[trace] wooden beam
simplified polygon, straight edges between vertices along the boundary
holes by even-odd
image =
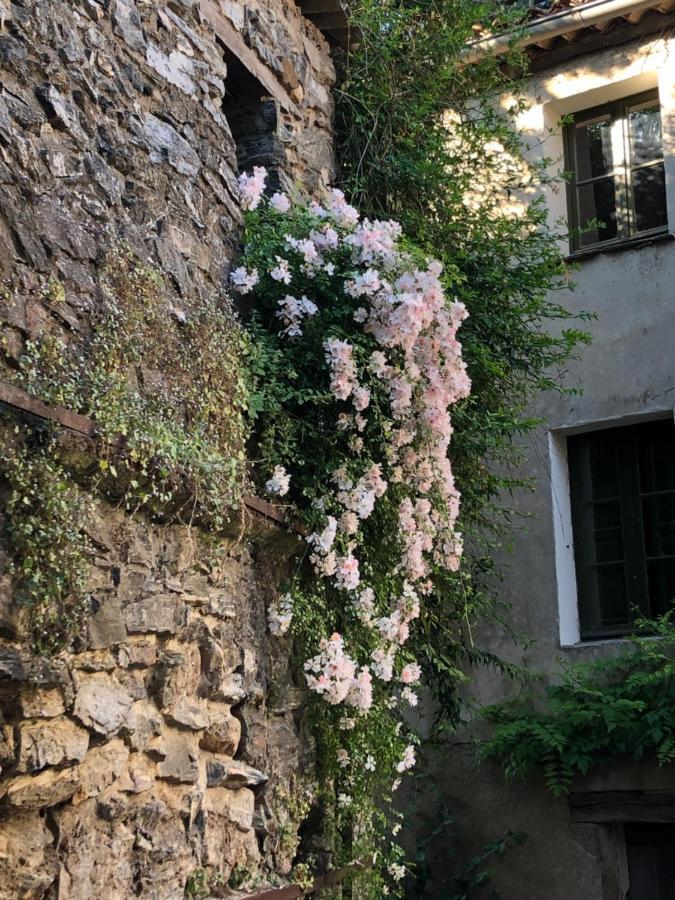
[[[211,26],[218,37],[247,70],[258,80],[265,90],[287,110],[293,112],[297,106],[269,68],[262,63],[256,53],[246,45],[241,35],[220,11],[212,0],[199,0],[199,4],[202,15]]]
[[[605,824],[618,823],[653,823],[666,824],[675,823],[675,791],[646,791],[599,791],[571,793],[569,802],[572,818],[575,823]]]

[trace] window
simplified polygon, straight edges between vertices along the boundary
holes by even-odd
[[[576,574],[579,602],[581,639],[618,636],[631,632],[636,615],[658,616],[675,605],[675,424],[669,420],[593,432],[568,438],[568,452]]]
[[[675,825],[631,824],[625,826],[626,849],[630,886],[629,895],[630,900],[675,900]]]
[[[657,91],[652,91],[575,114],[573,123],[566,126],[566,167],[572,174],[569,190],[570,226],[574,233],[571,251],[610,246],[633,237],[645,236],[667,229],[665,180],[660,109]]]

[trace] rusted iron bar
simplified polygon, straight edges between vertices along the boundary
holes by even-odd
[[[277,888],[265,889],[257,893],[245,895],[241,900],[295,900],[306,897],[322,889],[336,886],[343,882],[347,876],[365,867],[359,864],[336,869],[316,878],[309,889],[296,884],[292,884]]]
[[[51,421],[67,429],[92,437],[96,435],[97,429],[93,420],[59,406],[49,405],[31,395],[19,388],[4,381],[0,381],[0,402],[45,420]]]
[[[92,419],[59,406],[47,404],[20,388],[4,381],[0,380],[0,403],[10,406],[22,412],[56,424],[66,429],[95,439],[99,432],[96,422]],[[289,523],[283,513],[271,504],[258,497],[248,495],[243,498],[243,503],[250,512],[279,526],[289,528],[298,533],[304,533],[304,529],[298,523]]]

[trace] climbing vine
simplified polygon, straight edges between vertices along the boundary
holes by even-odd
[[[307,527],[305,564],[285,595],[270,609],[270,629],[279,635],[291,628],[300,651],[304,680],[317,699],[312,710],[334,832],[343,837],[341,864],[380,854],[385,864],[374,868],[361,889],[378,898],[385,887],[393,893],[406,872],[390,829],[398,827],[385,804],[405,772],[414,767],[416,738],[405,724],[405,709],[417,705],[421,668],[406,646],[427,596],[443,590],[447,578],[459,568],[463,540],[456,527],[460,501],[450,465],[451,408],[471,390],[457,335],[467,310],[448,293],[456,276],[406,242],[396,221],[364,220],[337,189],[321,204],[279,194],[263,200],[264,170],[242,177],[243,200],[247,207],[245,247],[240,266],[230,276],[235,289],[252,299],[250,324],[258,388],[252,399],[257,412],[253,443],[260,490],[294,505]]]

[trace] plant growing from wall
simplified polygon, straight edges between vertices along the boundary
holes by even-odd
[[[649,634],[633,637],[628,645],[614,656],[590,662],[563,663],[558,680],[537,694],[531,688],[514,700],[489,707],[482,713],[494,727],[492,736],[480,748],[481,758],[501,760],[505,774],[510,778],[541,774],[554,795],[567,792],[574,776],[628,758],[639,759],[653,757],[662,765],[675,759],[675,629],[670,615],[656,621],[642,621],[637,624]]]
[[[66,471],[58,442],[43,431],[20,427],[15,439],[6,439],[0,473],[10,486],[5,520],[17,583],[17,601],[27,608],[35,649],[45,655],[68,648],[83,633],[86,603],[84,583],[88,565],[88,546],[82,530],[88,507],[86,491],[124,505],[129,512],[142,511],[156,519],[200,523],[216,533],[225,528],[249,481],[246,455],[248,388],[246,373],[247,340],[227,298],[194,297],[186,310],[173,304],[160,274],[122,245],[111,247],[99,278],[101,300],[84,339],[68,342],[60,332],[48,330],[28,344],[17,371],[7,368],[4,374],[47,403],[60,405],[95,419],[99,434],[97,450],[84,470]],[[63,299],[63,287],[53,279],[44,285],[45,297],[55,305]],[[73,474],[84,490],[74,486]]]
[[[101,303],[92,317],[90,334],[82,341],[66,342],[62,335],[51,331],[28,343],[16,377],[24,388],[49,403],[58,404],[95,419],[102,441],[97,488],[114,500],[122,497],[129,511],[141,509],[160,518],[202,522],[219,531],[237,504],[247,483],[246,438],[247,385],[245,378],[246,338],[226,297],[193,297],[186,309],[172,303],[162,276],[121,244],[110,248],[100,276]]]
[[[16,582],[15,598],[18,605],[29,611],[32,642],[37,652],[46,656],[71,643],[81,634],[88,609],[88,599],[85,589],[89,566],[90,547],[82,526],[90,510],[90,500],[73,483],[54,455],[51,435],[43,430],[37,432],[16,426],[6,438],[0,458],[0,476],[6,485],[3,507],[4,523],[9,542],[11,572]]]

